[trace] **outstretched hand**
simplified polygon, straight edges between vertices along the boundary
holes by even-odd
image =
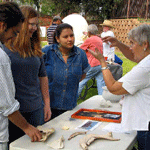
[[[100,61],[102,59],[104,59],[104,57],[102,53],[96,48],[95,47],[95,52],[89,49],[87,49],[94,57]]]
[[[114,37],[108,36],[103,38],[102,37],[102,41],[107,43],[108,42],[112,43],[110,45],[110,47],[114,47],[118,45],[119,41]]]

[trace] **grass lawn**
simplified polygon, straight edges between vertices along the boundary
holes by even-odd
[[[42,41],[41,43],[41,47],[43,47],[49,43],[46,41]]]

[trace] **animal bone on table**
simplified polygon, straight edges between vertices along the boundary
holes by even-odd
[[[90,134],[87,135],[79,141],[79,143],[83,150],[88,150],[88,146],[96,139],[104,139],[113,141],[117,141],[121,139],[114,139],[112,135],[112,132],[107,133],[109,134],[104,135]]]
[[[60,137],[60,138],[52,142],[47,143],[48,146],[54,149],[58,150],[59,149],[63,149],[64,147],[64,140],[65,140],[63,136]]]
[[[71,134],[69,138],[67,139],[70,140],[73,138],[78,135],[85,134],[88,132],[76,132],[72,134]]]
[[[43,142],[46,141],[49,136],[56,131],[55,130],[54,128],[46,128],[42,126],[37,126],[37,129],[41,131],[42,135],[42,139],[39,141]]]

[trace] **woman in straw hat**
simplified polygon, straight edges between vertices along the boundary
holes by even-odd
[[[107,60],[110,61],[114,61],[115,59],[115,53],[114,55],[115,48],[114,47],[110,47],[110,42],[103,42],[103,53],[104,57],[107,57]],[[114,33],[110,30],[113,28],[114,28],[112,22],[108,20],[104,20],[103,24],[99,24],[103,27],[103,33],[102,31],[101,37],[103,38],[107,36],[109,36],[114,37]]]

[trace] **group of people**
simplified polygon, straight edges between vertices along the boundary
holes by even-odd
[[[87,50],[88,49],[95,50],[93,49],[98,48],[101,53],[103,53],[104,57],[107,58],[107,61],[111,61],[114,62],[116,56],[114,50],[115,52],[115,48],[114,47],[110,47],[110,43],[108,42],[103,42],[101,38],[108,36],[110,36],[114,37],[114,34],[111,29],[114,28],[114,27],[111,21],[107,20],[104,20],[103,24],[99,24],[103,27],[103,31],[100,37],[98,37],[98,27],[94,24],[89,25],[87,29],[86,37],[88,37],[88,39],[84,40],[84,42],[80,47],[81,49],[85,51],[88,61],[91,67],[89,71],[87,73],[85,79],[82,80],[79,84],[78,96],[80,96],[82,91],[87,83],[90,79],[95,78],[97,82],[97,85],[98,95],[102,95],[103,91],[103,87],[105,86],[105,82],[104,81],[100,63],[95,57],[90,54]],[[47,37],[48,43],[49,45],[54,44],[54,40],[53,40],[55,29],[56,31],[56,27],[62,23],[61,17],[59,16],[55,16],[53,19],[52,26],[51,24],[47,30]],[[44,51],[45,53],[45,50]]]
[[[122,126],[125,131],[137,130],[138,146],[139,150],[148,150],[150,146],[150,130],[149,132],[150,110],[149,108],[150,104],[150,93],[149,95],[150,86],[150,25],[143,24],[131,30],[129,33],[130,46],[125,45],[112,36],[107,36],[102,39],[96,35],[98,31],[97,26],[93,25],[94,24],[88,26],[88,38],[80,47],[80,48],[74,45],[74,35],[72,26],[66,23],[62,23],[56,27],[53,38],[53,44],[46,46],[41,50],[40,41],[40,31],[38,21],[38,14],[35,9],[29,6],[23,6],[19,7],[16,3],[10,2],[0,3],[0,75],[0,128],[0,150],[7,150],[8,136],[11,142],[25,133],[31,138],[31,141],[40,141],[42,136],[40,132],[36,127],[43,124],[51,118],[54,118],[68,110],[73,109],[77,104],[78,95],[85,83],[82,81],[87,81],[91,76],[95,76],[97,80],[98,92],[100,94],[102,93],[101,88],[105,83],[110,92],[117,95],[124,95],[122,114]],[[130,60],[138,63],[133,69],[120,79],[117,81],[113,78],[103,54],[103,43],[108,43],[110,47],[118,47],[125,56]],[[8,124],[8,119],[10,120],[9,125]]]

